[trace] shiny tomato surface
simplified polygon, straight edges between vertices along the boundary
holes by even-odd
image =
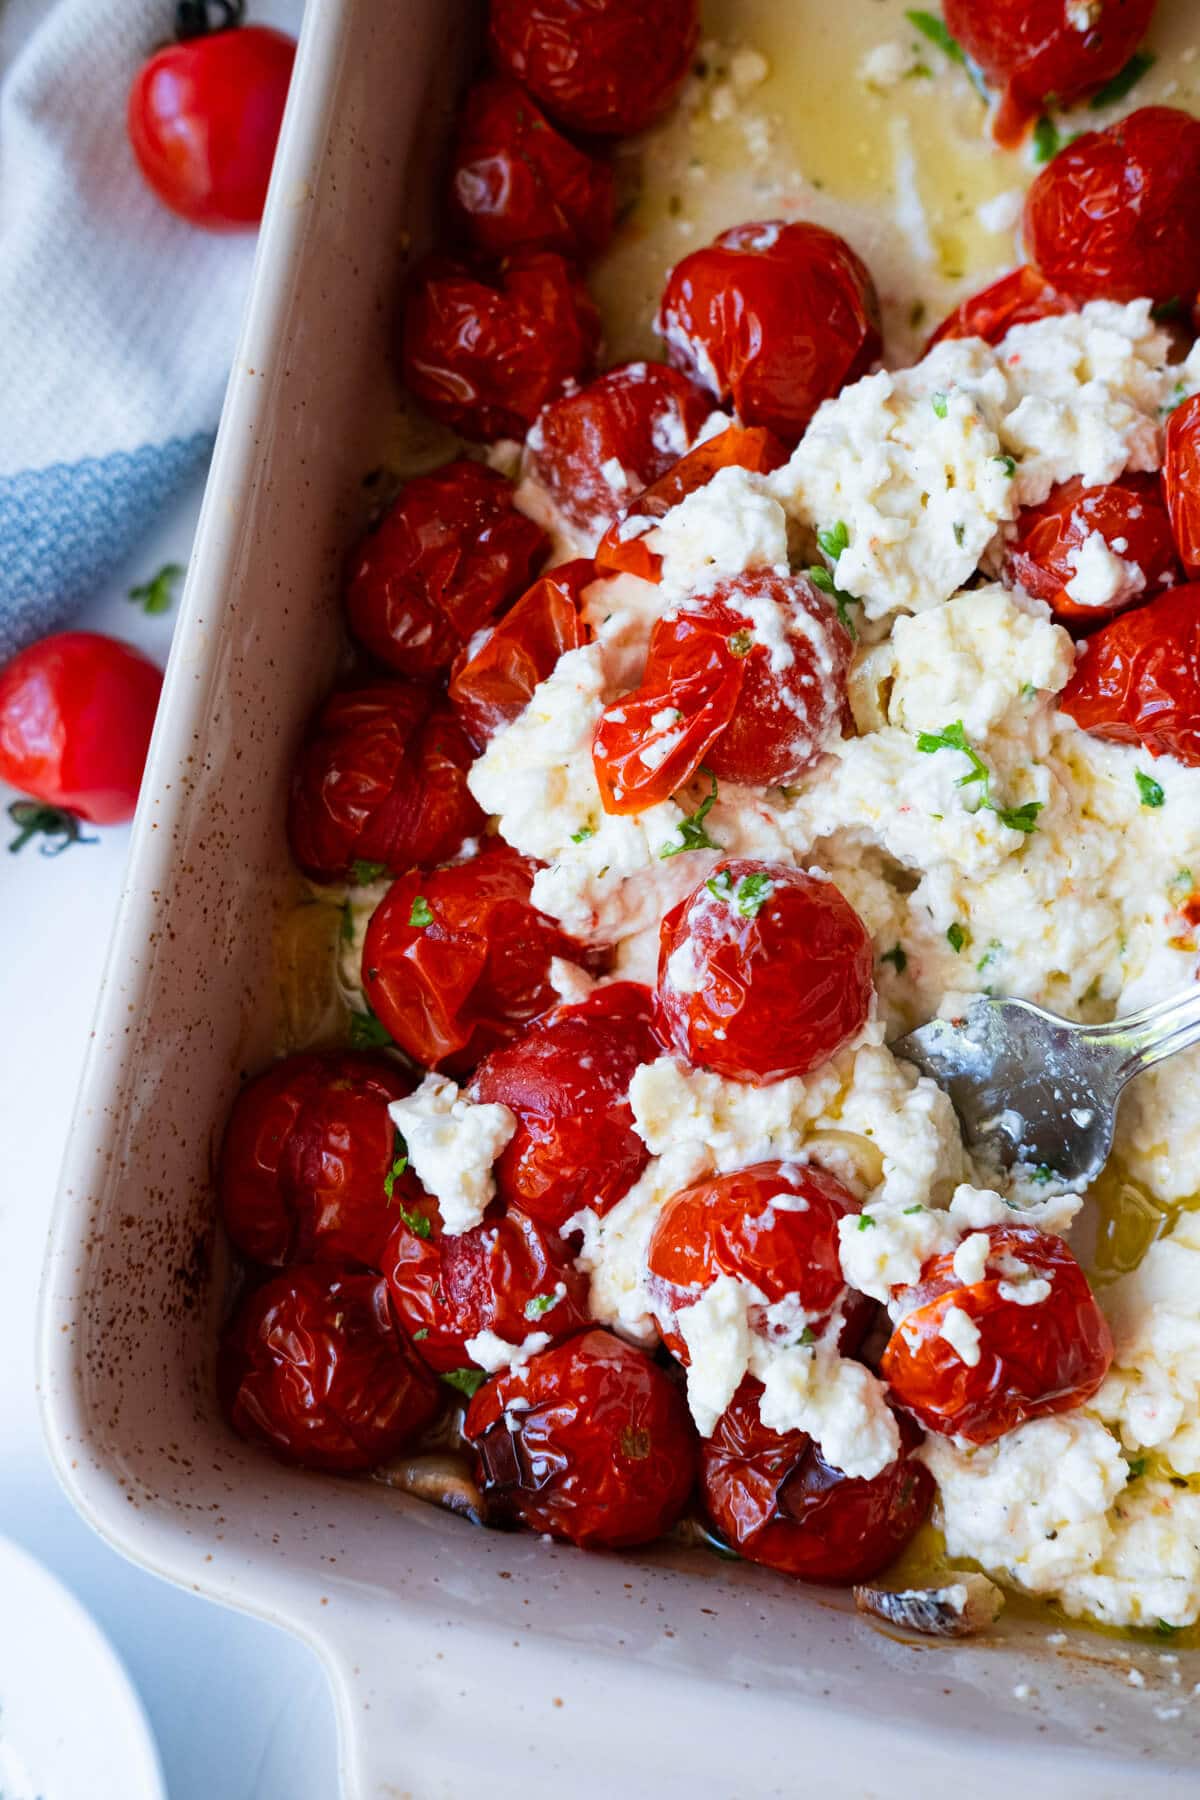
[[[861,921],[833,883],[792,868],[749,859],[729,859],[662,920],[658,974],[659,1027],[687,1062],[757,1086],[809,1072],[827,1061],[862,1028],[870,1009],[873,964],[871,942]]]
[[[981,1444],[992,1442],[1025,1421],[1079,1406],[1097,1392],[1114,1354],[1109,1327],[1077,1261],[1061,1239],[1032,1228],[988,1227],[989,1246],[985,1279],[965,1286],[955,1274],[953,1252],[935,1256],[923,1266],[919,1285],[907,1295],[913,1304],[891,1336],[880,1368],[895,1401],[930,1430]],[[943,1330],[951,1307],[968,1316],[978,1334],[978,1361],[966,1362]],[[1050,1284],[1046,1297],[1022,1304],[1022,1286],[1029,1290],[1035,1280]]]
[[[248,25],[198,36],[157,50],[135,75],[128,99],[127,126],[131,146],[146,182],[165,205],[191,223],[211,229],[230,229],[257,224],[262,216],[295,55],[294,39],[263,25]]]
[[[636,1068],[659,1057],[662,1047],[652,1028],[653,994],[640,984],[625,982],[602,986],[581,1002],[560,1007],[505,1048],[492,1053],[477,1070],[471,1089],[473,1099],[506,1104],[516,1116],[517,1128],[495,1167],[498,1190],[503,1199],[559,1230],[574,1213],[587,1206],[602,1214],[623,1197],[650,1159],[646,1145],[636,1131],[626,1092]]]
[[[637,362],[620,365],[546,406],[527,439],[524,469],[546,489],[567,521],[578,529],[600,536],[622,506],[659,478],[685,453],[713,408],[709,395],[686,375],[661,363]]]
[[[471,242],[484,253],[501,256],[520,248],[552,250],[583,261],[605,249],[614,226],[615,196],[613,173],[607,161],[578,146],[558,132],[530,95],[515,82],[498,75],[479,82],[466,97],[453,152],[450,185],[451,209]]]
[[[639,0],[491,0],[489,46],[494,63],[528,89],[563,126],[585,133],[631,135],[644,129],[667,110],[686,76],[699,35],[698,0],[657,0],[651,14]]]
[[[383,1056],[349,1053],[326,1055],[307,1053],[288,1057],[243,1087],[230,1114],[221,1152],[218,1187],[223,1220],[232,1241],[248,1258],[265,1265],[359,1262],[375,1269],[396,1221],[398,1204],[409,1204],[421,1192],[410,1172],[396,1173],[396,1131],[387,1115],[388,1104],[410,1093],[413,1081],[398,1064]]]
[[[488,275],[446,258],[430,258],[414,275],[405,313],[401,352],[404,381],[428,413],[466,438],[489,443],[501,438],[523,438],[542,407],[562,392],[570,380],[590,374],[600,341],[600,318],[575,267],[554,251],[514,251]]]
[[[886,1567],[911,1539],[928,1514],[935,1490],[930,1470],[912,1456],[918,1433],[901,1417],[901,1455],[873,1479],[850,1478],[824,1460],[818,1445],[803,1431],[776,1432],[762,1425],[759,1415],[760,1383],[747,1377],[701,1450],[701,1497],[711,1523],[742,1557],[805,1581],[839,1585],[867,1579]]]
[[[470,1069],[488,1052],[515,1039],[534,1019],[554,1006],[558,997],[550,981],[550,964],[557,957],[593,966],[599,960],[532,906],[530,896],[535,866],[497,839],[487,839],[478,855],[465,862],[425,872],[414,869],[395,883],[371,918],[364,942],[362,970],[366,999],[396,1043],[424,1066],[460,1073]]]
[[[293,770],[288,813],[288,837],[297,865],[316,882],[350,879],[356,863],[378,865],[378,873],[401,873],[415,864],[434,864],[455,855],[468,836],[482,832],[486,820],[465,784],[475,751],[454,711],[427,689],[407,682],[395,681],[336,691],[327,699],[314,720]]]
[[[394,503],[351,555],[346,600],[348,623],[353,634],[376,659],[401,673],[420,680],[446,671],[468,640],[527,588],[550,546],[545,532],[513,506],[513,483],[482,464],[459,459],[405,484]]]
[[[464,1430],[475,1447],[479,1480],[493,1514],[584,1547],[621,1547],[652,1541],[677,1521],[689,1498],[696,1473],[696,1436],[680,1388],[646,1353],[603,1331],[592,1330],[534,1356],[525,1366],[493,1378],[474,1396]]]
[[[1016,520],[1016,534],[1006,547],[1003,571],[1006,580],[1049,604],[1058,621],[1076,628],[1080,623],[1096,624],[1134,599],[1151,597],[1179,579],[1179,565],[1159,478],[1151,473],[1130,473],[1111,483],[1089,488],[1077,477],[1056,487],[1041,505],[1023,509]],[[1103,607],[1083,603],[1066,590],[1078,573],[1078,554],[1093,533],[1100,534],[1111,553],[1140,572],[1141,582],[1132,572],[1121,590]]]
[[[868,269],[839,235],[812,224],[771,222],[739,225],[681,261],[668,276],[656,322],[672,361],[711,389],[722,403],[731,402],[742,424],[766,426],[790,446],[798,441],[820,402],[866,373],[881,351],[878,299]]]
[[[1165,500],[1178,552],[1189,580],[1200,580],[1200,394],[1190,396],[1174,409],[1167,422],[1163,476]]]
[[[1069,683],[1059,696],[1059,707],[1087,731],[1111,741],[1140,744],[1153,756],[1171,754],[1185,764],[1200,765],[1200,582],[1171,589],[1151,602],[1118,616],[1088,640]]]
[[[249,1293],[223,1337],[218,1360],[218,1389],[231,1424],[241,1436],[265,1446],[283,1460],[313,1469],[345,1473],[373,1468],[404,1449],[434,1420],[442,1401],[436,1379],[413,1356],[395,1328],[383,1277],[339,1268],[305,1266],[280,1273]]]
[[[584,645],[588,635],[579,613],[583,591],[596,577],[595,564],[588,559],[577,559],[555,566],[534,583],[497,624],[474,637],[460,653],[453,666],[448,693],[457,714],[474,743],[481,747],[503,726],[512,722],[524,709],[536,687],[552,673],[561,654]]]
[[[1014,326],[1077,311],[1077,303],[1059,291],[1029,264],[1019,267],[977,294],[961,302],[932,333],[925,346],[926,352],[943,339],[978,337],[993,345],[998,344]]]
[[[135,809],[162,684],[162,671],[132,647],[99,633],[72,631],[45,637],[17,653],[0,671],[0,778],[36,799],[102,825],[126,821]]]
[[[1035,179],[1026,198],[1023,226],[1025,246],[1032,262],[1055,287],[1079,301],[1102,298],[1123,302],[1146,296],[1159,303],[1191,304],[1200,289],[1200,235],[1193,224],[1200,213],[1200,119],[1173,107],[1144,107],[1103,131],[1086,133],[1064,147]]]

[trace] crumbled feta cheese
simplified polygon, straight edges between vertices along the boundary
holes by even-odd
[[[551,1344],[552,1336],[544,1332],[532,1332],[519,1344],[510,1344],[489,1329],[466,1339],[464,1346],[468,1357],[472,1363],[490,1374],[517,1368]]]
[[[886,90],[897,86],[909,73],[913,65],[913,57],[904,44],[896,41],[875,44],[863,57],[858,68],[858,79],[866,86],[882,90]]]
[[[516,1117],[501,1103],[476,1104],[463,1097],[455,1082],[431,1072],[413,1094],[389,1105],[389,1117],[405,1140],[410,1165],[427,1193],[437,1200],[446,1235],[459,1235],[479,1223],[496,1191],[491,1167],[516,1130]]]
[[[947,1308],[940,1325],[938,1335],[948,1343],[962,1362],[969,1367],[974,1367],[979,1363],[981,1355],[979,1329],[973,1318],[961,1308],[953,1305]]]
[[[770,494],[766,478],[737,467],[719,469],[708,484],[690,493],[659,522],[651,544],[662,557],[662,584],[668,594],[703,592],[727,578],[756,567],[788,568],[787,520],[782,505]]]
[[[953,1255],[953,1268],[956,1279],[964,1286],[972,1286],[985,1280],[990,1246],[990,1240],[987,1233],[970,1233],[961,1242]]]
[[[1094,608],[1115,610],[1143,591],[1146,585],[1145,573],[1137,563],[1125,560],[1111,549],[1102,533],[1093,529],[1081,544],[1068,551],[1066,559],[1075,572],[1065,586],[1066,594],[1079,605]]]

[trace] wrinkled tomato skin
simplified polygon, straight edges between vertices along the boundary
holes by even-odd
[[[1189,581],[1200,579],[1200,393],[1186,399],[1171,413],[1166,429],[1163,477],[1165,500],[1178,552]]]
[[[551,545],[545,532],[513,506],[513,485],[505,477],[481,464],[460,459],[408,482],[375,528],[360,543],[351,558],[345,608],[351,632],[372,656],[389,668],[418,681],[434,677],[448,669],[466,642],[527,588]]]
[[[371,918],[364,941],[362,972],[366,999],[395,1042],[420,1064],[457,1074],[469,1071],[489,1051],[511,1041],[558,1000],[550,979],[550,964],[557,957],[595,968],[600,961],[529,902],[535,866],[499,840],[489,838],[474,859],[431,871],[412,870],[394,884]],[[419,896],[433,915],[428,926],[413,925],[411,913]]]
[[[1074,1256],[1060,1238],[1029,1228],[991,1227],[986,1279],[966,1287],[954,1273],[952,1253],[935,1256],[923,1266],[919,1286],[908,1296],[916,1302],[891,1335],[880,1369],[895,1402],[929,1430],[981,1444],[990,1443],[1026,1421],[1080,1406],[1098,1390],[1112,1361],[1113,1347],[1108,1325]],[[1007,1259],[1015,1259],[1052,1286],[1049,1296],[1028,1306],[1001,1293]],[[940,1330],[950,1306],[966,1313],[979,1332],[979,1361],[966,1364]]]
[[[582,558],[556,565],[536,581],[497,624],[471,640],[454,662],[447,694],[473,743],[482,748],[500,728],[514,721],[524,709],[536,687],[552,673],[560,656],[587,643],[589,635],[580,615],[583,591],[597,577],[594,563]]]
[[[1101,132],[1088,132],[1061,150],[1033,182],[1026,197],[1023,225],[1024,241],[1031,261],[1057,289],[1081,302],[1099,297],[1123,303],[1144,296],[1160,304],[1192,300],[1200,288],[1200,235],[1194,228],[1200,209],[1200,120],[1178,109],[1157,106],[1140,109]]]
[[[583,261],[603,251],[612,236],[615,214],[615,182],[608,162],[573,144],[555,129],[533,99],[518,84],[501,76],[483,80],[470,91],[463,108],[452,161],[450,188],[451,211],[477,250],[500,257],[518,249],[551,250]]]
[[[1069,683],[1059,696],[1059,706],[1085,730],[1110,741],[1142,745],[1151,756],[1172,755],[1185,764],[1200,766],[1200,582],[1173,588],[1147,604],[1122,614],[1089,638]]]
[[[466,838],[483,831],[486,819],[469,792],[465,778],[474,758],[473,746],[452,709],[436,703],[431,691],[405,682],[390,682],[333,692],[318,712],[294,767],[289,799],[288,834],[293,857],[303,872],[319,883],[350,879],[355,861],[379,864],[397,874],[416,864],[433,864],[454,856]]]
[[[900,1417],[902,1450],[898,1459],[872,1479],[850,1478],[824,1461],[818,1446],[803,1432],[778,1433],[762,1425],[759,1416],[760,1383],[747,1377],[701,1450],[701,1496],[709,1520],[741,1557],[808,1582],[843,1585],[868,1579],[889,1565],[920,1528],[932,1504],[935,1482],[925,1465],[911,1456],[918,1434]]]
[[[770,222],[737,226],[682,260],[668,277],[655,327],[665,339],[671,361],[711,388],[721,403],[731,402],[742,424],[767,427],[791,447],[797,443],[820,403],[866,373],[881,352],[878,300],[870,274],[856,254],[838,235],[813,224]]]
[[[218,1361],[218,1389],[227,1415],[237,1434],[272,1451],[279,1459],[314,1470],[348,1473],[374,1468],[407,1447],[435,1418],[442,1403],[436,1380],[412,1355],[393,1325],[386,1282],[376,1274],[305,1266],[276,1275],[247,1296],[223,1338]]]
[[[659,1057],[662,1047],[652,1027],[653,994],[638,983],[616,983],[601,987],[581,1002],[560,1007],[508,1047],[492,1053],[478,1068],[470,1092],[478,1101],[503,1103],[515,1113],[518,1127],[495,1166],[500,1197],[558,1231],[584,1206],[603,1214],[621,1199],[644,1169],[650,1155],[636,1128],[626,1093],[636,1068]]]
[[[404,382],[428,413],[464,438],[484,442],[524,437],[544,405],[593,368],[600,340],[600,318],[575,267],[555,252],[515,251],[486,276],[463,263],[432,257],[414,274],[404,318],[401,355]]]
[[[411,1092],[411,1077],[388,1057],[357,1053],[303,1054],[288,1057],[242,1087],[232,1110],[221,1150],[218,1186],[223,1219],[231,1240],[244,1255],[263,1265],[358,1262],[375,1269],[395,1222],[394,1205],[413,1199],[420,1191],[411,1173],[396,1178],[391,1201],[384,1187],[396,1157],[395,1136],[386,1107]]]
[[[1147,473],[1130,473],[1111,483],[1087,488],[1079,477],[1057,486],[1040,506],[1023,509],[1016,521],[1016,535],[1005,550],[1004,579],[1047,603],[1060,623],[1077,630],[1081,624],[1098,625],[1134,598],[1149,598],[1179,580],[1179,564],[1158,476]],[[1118,597],[1109,608],[1084,605],[1066,590],[1077,572],[1070,557],[1097,531],[1116,555],[1142,569],[1146,587],[1136,596]]]
[[[657,0],[651,15],[639,0],[491,0],[489,47],[495,64],[530,91],[563,127],[590,134],[628,136],[644,130],[667,110],[687,75],[699,35],[698,0]]]
[[[465,1434],[475,1447],[478,1476],[492,1515],[585,1547],[625,1547],[648,1542],[663,1534],[679,1518],[690,1496],[696,1472],[696,1436],[679,1386],[644,1352],[601,1330],[592,1330],[536,1355],[523,1368],[493,1378],[477,1392],[466,1415]],[[505,1415],[510,1401],[521,1408]]]
[[[988,288],[960,303],[932,333],[925,346],[925,354],[942,340],[977,337],[992,345],[998,345],[1013,327],[1075,312],[1078,308],[1075,302],[1059,292],[1030,265],[1026,264],[1002,277]]]

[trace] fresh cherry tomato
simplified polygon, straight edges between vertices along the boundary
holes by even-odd
[[[470,1069],[488,1052],[511,1041],[558,1000],[549,975],[554,957],[594,966],[598,960],[529,902],[535,866],[498,839],[487,839],[476,858],[429,872],[414,869],[394,884],[369,921],[361,967],[366,999],[394,1040],[423,1066],[460,1073]]]
[[[334,1055],[302,1054],[287,1058],[244,1086],[237,1097],[225,1133],[219,1168],[219,1196],[225,1226],[234,1244],[249,1258],[264,1265],[359,1262],[375,1269],[396,1221],[395,1205],[410,1202],[421,1191],[412,1174],[397,1170],[396,1132],[388,1116],[387,1105],[411,1092],[412,1081],[398,1064],[380,1055],[339,1053]]]
[[[1071,679],[1059,698],[1060,708],[1091,734],[1116,742],[1142,745],[1153,757],[1168,753],[1187,765],[1200,766],[1200,582],[1171,589],[1148,604],[1118,616],[1088,640]]]
[[[579,614],[583,591],[596,577],[595,565],[588,559],[576,559],[553,567],[527,590],[499,623],[474,637],[456,658],[447,692],[466,730],[477,745],[484,746],[495,732],[521,714],[539,683],[549,678],[562,654],[585,644],[588,634]]]
[[[373,1468],[403,1450],[431,1423],[441,1406],[438,1385],[400,1337],[391,1316],[386,1282],[380,1276],[340,1268],[304,1266],[278,1274],[248,1295],[222,1340],[218,1369],[219,1392],[233,1427],[243,1437],[266,1446],[283,1460],[314,1469],[345,1473]]]
[[[789,867],[748,859],[729,859],[661,921],[658,978],[659,1028],[688,1062],[736,1080],[762,1085],[811,1072],[829,1059],[863,1027],[871,1007],[873,958],[870,939],[860,919],[832,882]]]
[[[18,652],[0,672],[0,778],[51,807],[62,808],[98,824],[122,823],[134,813],[162,684],[162,672],[138,651],[105,635],[74,630],[49,636]]]
[[[954,1272],[954,1252],[933,1257],[922,1267],[920,1282],[906,1297],[913,1303],[893,1332],[880,1368],[896,1402],[928,1429],[979,1444],[990,1443],[1025,1421],[1082,1405],[1097,1391],[1111,1364],[1113,1349],[1109,1327],[1077,1261],[1061,1238],[1031,1228],[990,1226],[985,1278],[966,1286]],[[965,1318],[946,1323],[951,1309]]]
[[[193,36],[157,51],[133,78],[127,109],[128,136],[146,183],[166,206],[195,225],[221,230],[257,224],[262,216],[297,46],[292,38],[269,27],[252,25]]]
[[[565,394],[544,408],[527,439],[524,469],[547,490],[568,523],[598,538],[611,522],[619,508],[659,478],[685,453],[712,410],[711,400],[699,386],[677,370],[660,363],[634,362],[613,368],[584,387]]]
[[[487,442],[503,438],[523,438],[544,405],[559,395],[570,380],[590,373],[600,341],[600,318],[577,271],[555,252],[517,251],[505,259],[490,278],[445,258],[429,258],[414,277],[405,314],[402,347],[404,381],[428,413],[464,437]]]
[[[643,130],[667,110],[686,76],[699,36],[698,0],[657,0],[651,16],[638,0],[491,0],[489,45],[494,62],[531,92],[563,126],[586,133],[632,135]]]
[[[1140,109],[1103,131],[1086,133],[1064,147],[1031,184],[1026,200],[1023,227],[1025,245],[1033,263],[1055,287],[1078,301],[1101,298],[1124,302],[1145,296],[1161,304],[1182,301],[1190,305],[1200,287],[1200,235],[1193,227],[1200,210],[1200,120],[1174,107],[1154,106]]]
[[[1080,622],[1099,623],[1137,597],[1150,597],[1179,580],[1179,565],[1158,476],[1147,473],[1130,473],[1111,483],[1089,489],[1078,476],[1055,488],[1041,505],[1021,510],[1016,522],[1016,535],[1005,548],[1004,578],[1049,605],[1059,621],[1074,627]],[[1112,599],[1099,606],[1076,599],[1067,589],[1079,573],[1080,552],[1093,534],[1098,534],[1109,551],[1132,569]]]
[[[1188,580],[1200,580],[1200,393],[1183,401],[1171,414],[1167,423],[1163,472],[1164,494],[1175,541]]]
[[[504,1103],[516,1114],[517,1128],[496,1165],[497,1188],[503,1199],[558,1230],[582,1207],[604,1214],[623,1197],[645,1166],[650,1154],[636,1130],[627,1096],[630,1081],[638,1065],[654,1061],[662,1050],[651,1024],[653,997],[649,989],[633,982],[602,986],[580,1003],[560,1007],[509,1046],[492,1053],[476,1071],[471,1095],[480,1101]]]
[[[667,1530],[683,1513],[696,1473],[696,1438],[683,1396],[675,1382],[642,1351],[603,1331],[592,1330],[539,1354],[514,1371],[497,1376],[478,1391],[466,1415],[465,1434],[475,1447],[480,1484],[493,1514],[584,1547],[620,1547],[649,1542]]]
[[[943,339],[977,337],[997,346],[1014,326],[1031,323],[1047,317],[1064,315],[1079,310],[1076,302],[1063,295],[1030,265],[1024,264],[983,290],[960,303],[933,332],[925,346],[925,354]]]
[[[612,702],[598,719],[593,740],[593,762],[605,812],[635,814],[677,792],[702,764],[714,777],[761,787],[789,782],[814,763],[845,718],[848,670],[853,645],[831,606],[806,578],[763,570],[746,572],[675,608],[653,625],[641,688]]]
[[[701,1494],[709,1519],[741,1557],[804,1580],[839,1585],[867,1579],[886,1567],[912,1538],[930,1510],[935,1485],[928,1469],[911,1455],[918,1434],[900,1418],[902,1454],[873,1479],[849,1478],[825,1461],[818,1445],[802,1431],[776,1432],[761,1424],[758,1408],[761,1385],[747,1377],[701,1451]]]
[[[460,459],[408,482],[374,529],[361,541],[351,559],[346,605],[350,630],[372,655],[389,667],[419,680],[445,671],[470,638],[526,589],[551,546],[545,532],[513,506],[513,483],[482,464]]]
[[[457,854],[467,836],[482,832],[486,819],[467,789],[466,776],[474,758],[473,747],[453,711],[427,689],[397,681],[334,691],[320,709],[293,770],[288,817],[288,836],[296,863],[315,881],[350,879],[356,863],[377,865],[377,873],[401,873],[415,864],[435,864]]]
[[[659,521],[689,494],[707,485],[721,468],[738,467],[765,474],[787,462],[790,452],[772,433],[760,427],[742,428],[734,425],[697,445],[623,509],[608,527],[596,551],[596,564],[600,569],[629,572],[653,583],[660,580],[662,559],[653,547],[653,535]]]
[[[1154,11],[1155,0],[1086,0],[1082,7],[1059,0],[946,0],[944,15],[947,29],[1000,95],[993,122],[994,137],[1003,145],[1013,148],[1048,105],[1067,109],[1092,96],[1123,69],[1144,37]]]
[[[501,256],[519,248],[553,250],[582,261],[603,251],[613,234],[616,189],[610,164],[562,137],[529,94],[514,82],[498,75],[479,82],[466,97],[453,154],[450,185],[451,207],[475,245],[485,253]]]
[[[878,299],[868,269],[839,235],[809,223],[766,222],[737,226],[682,260],[668,277],[655,327],[665,339],[671,360],[709,388],[722,403],[730,400],[743,424],[767,426],[790,446],[798,441],[820,403],[866,373],[881,351]]]

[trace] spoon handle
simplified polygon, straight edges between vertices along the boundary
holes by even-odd
[[[1121,1056],[1115,1072],[1121,1086],[1136,1075],[1175,1054],[1200,1043],[1200,983],[1183,993],[1109,1025],[1089,1028],[1087,1038],[1098,1047]]]

